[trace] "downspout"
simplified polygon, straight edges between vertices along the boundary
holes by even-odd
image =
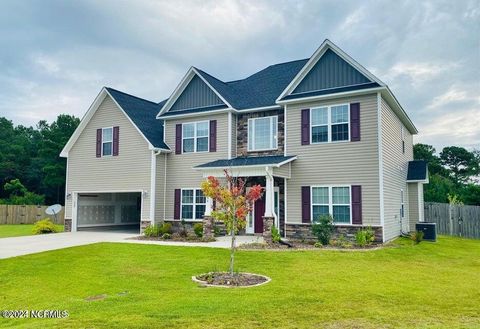
[[[150,222],[154,225],[155,209],[156,187],[156,156],[160,154],[161,152],[162,151],[158,151],[152,150],[151,161],[151,177],[150,198]]]
[[[166,217],[166,189],[167,171],[167,153],[165,153],[164,156],[164,181],[163,206],[163,221],[165,221]]]

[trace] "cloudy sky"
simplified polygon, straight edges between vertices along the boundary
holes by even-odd
[[[33,125],[42,118],[52,122],[60,112],[83,116],[102,86],[110,86],[153,101],[167,98],[192,64],[225,81],[243,78],[271,64],[309,57],[327,37],[389,85],[420,131],[415,141],[432,144],[439,150],[446,144],[480,148],[480,0],[466,1],[337,1],[259,1],[179,1],[108,1],[42,1],[2,0],[0,4],[0,116],[6,116],[16,124]]]

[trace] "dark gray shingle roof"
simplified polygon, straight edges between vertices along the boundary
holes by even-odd
[[[411,181],[426,180],[427,178],[427,162],[423,160],[416,160],[412,161],[409,161],[408,166],[408,168],[407,181]]]
[[[163,140],[163,121],[155,118],[159,110],[164,103],[163,102],[158,104],[147,100],[142,99],[108,87],[106,88],[109,93],[121,107],[148,140],[155,147],[165,149],[169,149]]]
[[[293,160],[296,156],[261,156],[257,157],[239,157],[231,159],[225,159],[217,160],[196,166],[195,168],[225,168],[234,167],[266,165],[277,165],[288,160]]]

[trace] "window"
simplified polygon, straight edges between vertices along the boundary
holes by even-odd
[[[402,147],[402,151],[404,155],[405,153],[405,143],[404,132],[404,128],[402,124],[401,129],[401,133]]]
[[[209,149],[209,121],[204,121],[200,122],[187,123],[182,125],[182,135],[183,153],[200,152],[207,152]]]
[[[248,151],[252,151],[267,150],[277,149],[278,145],[277,142],[278,120],[277,116],[271,116],[269,117],[253,118],[248,120]]]
[[[312,187],[312,217],[313,221],[317,221],[321,215],[325,215],[332,214],[333,219],[335,224],[351,224],[350,186],[331,186],[327,187]]]
[[[343,141],[348,141],[350,137],[349,134],[350,129],[349,124],[349,104],[344,104],[342,105],[328,106],[311,109],[311,143],[321,143]]]
[[[181,218],[183,219],[198,220],[203,218],[206,208],[206,198],[203,194],[202,190],[198,189],[182,189],[181,200]]]
[[[102,131],[102,156],[112,156],[113,152],[113,128],[111,127],[109,128],[103,128]]]

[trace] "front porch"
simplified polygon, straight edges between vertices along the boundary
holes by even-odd
[[[264,188],[264,193],[261,199],[255,202],[253,211],[248,215],[247,219],[246,234],[269,234],[272,224],[280,231],[281,236],[285,237],[285,230],[286,180],[290,178],[290,168],[291,162],[297,158],[293,156],[288,157],[282,156],[265,156],[263,157],[250,157],[238,158],[227,160],[219,160],[195,167],[198,170],[202,172],[204,178],[211,176],[222,178],[225,174],[226,169],[231,176],[245,179],[247,191],[253,185],[258,184]],[[213,201],[207,198],[205,216],[210,216],[213,208]]]

